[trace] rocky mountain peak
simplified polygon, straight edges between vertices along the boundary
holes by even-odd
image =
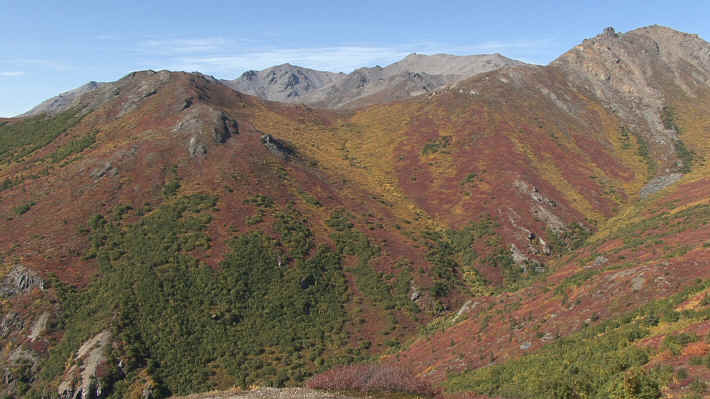
[[[289,102],[298,102],[298,99],[311,91],[316,90],[329,84],[336,80],[339,74],[330,72],[319,71],[307,68],[300,67],[285,63],[259,71],[248,71],[242,74],[238,79],[221,81],[226,85],[237,91],[274,101]]]
[[[551,63],[551,66],[563,69],[569,76],[570,81],[589,90],[623,119],[628,127],[642,135],[648,140],[652,151],[661,166],[660,174],[671,173],[677,161],[675,154],[675,145],[678,133],[662,122],[661,114],[670,102],[664,93],[679,90],[690,96],[695,96],[699,90],[705,90],[710,78],[710,45],[695,35],[685,34],[663,26],[655,25],[619,34],[610,26],[593,38],[587,39]]]

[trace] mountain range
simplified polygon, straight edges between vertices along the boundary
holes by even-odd
[[[286,64],[273,67],[260,71],[247,71],[240,78],[230,81],[223,81],[227,86],[246,94],[255,95],[268,100],[292,103],[302,103],[316,107],[334,109],[359,107],[374,104],[383,103],[429,93],[474,75],[513,65],[521,65],[521,62],[509,59],[498,54],[487,55],[457,56],[444,54],[430,55],[411,54],[400,61],[384,67],[360,68],[348,74],[317,71]]]
[[[703,397],[710,381],[710,267],[708,135],[710,128],[710,44],[698,37],[658,25],[621,33],[609,28],[576,46],[546,66],[526,64],[497,55],[411,55],[387,67],[362,68],[348,74],[317,71],[286,64],[246,73],[231,82],[194,72],[135,71],[115,82],[91,83],[44,102],[21,117],[0,120],[0,286],[3,393],[11,397],[160,397],[236,387],[299,386],[340,391],[385,390],[454,398],[606,397],[610,398]]]

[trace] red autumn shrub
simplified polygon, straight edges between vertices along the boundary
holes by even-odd
[[[417,377],[409,370],[391,365],[369,364],[360,364],[335,368],[312,377],[306,384],[308,388],[337,391],[384,392],[403,392],[431,396],[438,392],[428,383]]]

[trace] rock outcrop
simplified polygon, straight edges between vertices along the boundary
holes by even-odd
[[[83,95],[97,90],[103,88],[111,86],[111,84],[92,81],[91,82],[66,92],[62,93],[43,102],[33,108],[21,116],[33,116],[45,113],[54,115],[80,105],[80,99]]]
[[[111,333],[108,331],[103,331],[84,343],[79,349],[68,365],[61,382],[58,387],[58,396],[65,399],[82,399],[97,398],[101,397],[102,388],[96,374],[97,370],[101,364],[107,362],[106,353],[111,342]]]
[[[652,179],[641,189],[640,194],[640,198],[647,198],[651,195],[660,191],[668,187],[677,182],[681,179],[682,175],[681,173],[673,173],[671,174],[662,176],[658,176]]]
[[[8,298],[20,294],[28,292],[35,288],[44,289],[44,280],[40,278],[38,274],[33,271],[28,269],[22,265],[15,265],[5,277],[0,282],[0,298]]]
[[[184,136],[188,136],[187,149],[191,157],[196,158],[207,156],[209,146],[217,144],[224,144],[231,136],[239,134],[239,126],[237,121],[229,117],[226,113],[205,105],[198,105],[188,109],[172,130],[176,135]]]
[[[275,155],[285,160],[290,159],[296,155],[295,151],[288,145],[282,141],[275,138],[269,134],[265,134],[261,136],[261,140],[265,147],[271,152]]]
[[[20,331],[24,328],[24,321],[17,312],[9,312],[5,314],[0,322],[0,338],[6,338],[11,334]]]

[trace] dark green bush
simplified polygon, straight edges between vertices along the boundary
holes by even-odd
[[[116,351],[124,362],[125,381],[105,381],[106,391],[123,392],[140,370],[146,369],[167,396],[211,389],[211,376],[216,368],[231,376],[238,385],[292,385],[324,367],[337,363],[348,347],[344,304],[348,298],[340,253],[326,247],[305,251],[313,247],[312,234],[304,220],[294,210],[286,210],[276,223],[283,237],[270,237],[260,232],[238,235],[230,242],[230,250],[217,271],[202,264],[189,254],[192,249],[209,246],[210,237],[205,234],[217,198],[199,194],[172,199],[130,225],[121,218],[107,219],[98,214],[89,221],[91,252],[98,262],[100,270],[99,278],[81,291],[58,283],[57,290],[63,309],[60,323],[66,330],[61,342],[52,352],[41,374],[44,381],[50,381],[63,372],[66,360],[86,339],[106,328],[113,331]],[[281,246],[291,250],[292,261],[288,264],[280,259]],[[124,214],[132,211],[123,207],[113,212]],[[312,355],[314,361],[302,362]]]
[[[82,118],[78,109],[72,109],[53,116],[41,115],[28,118],[12,123],[6,123],[0,126],[0,162],[4,161],[7,162],[13,160],[17,161],[52,142],[57,137],[75,125]]]
[[[36,203],[33,201],[29,202],[26,202],[14,208],[14,213],[19,216],[20,215],[27,213]]]
[[[50,157],[50,160],[55,163],[59,162],[74,154],[80,153],[91,146],[96,143],[97,130],[84,136],[74,140],[56,150]]]

